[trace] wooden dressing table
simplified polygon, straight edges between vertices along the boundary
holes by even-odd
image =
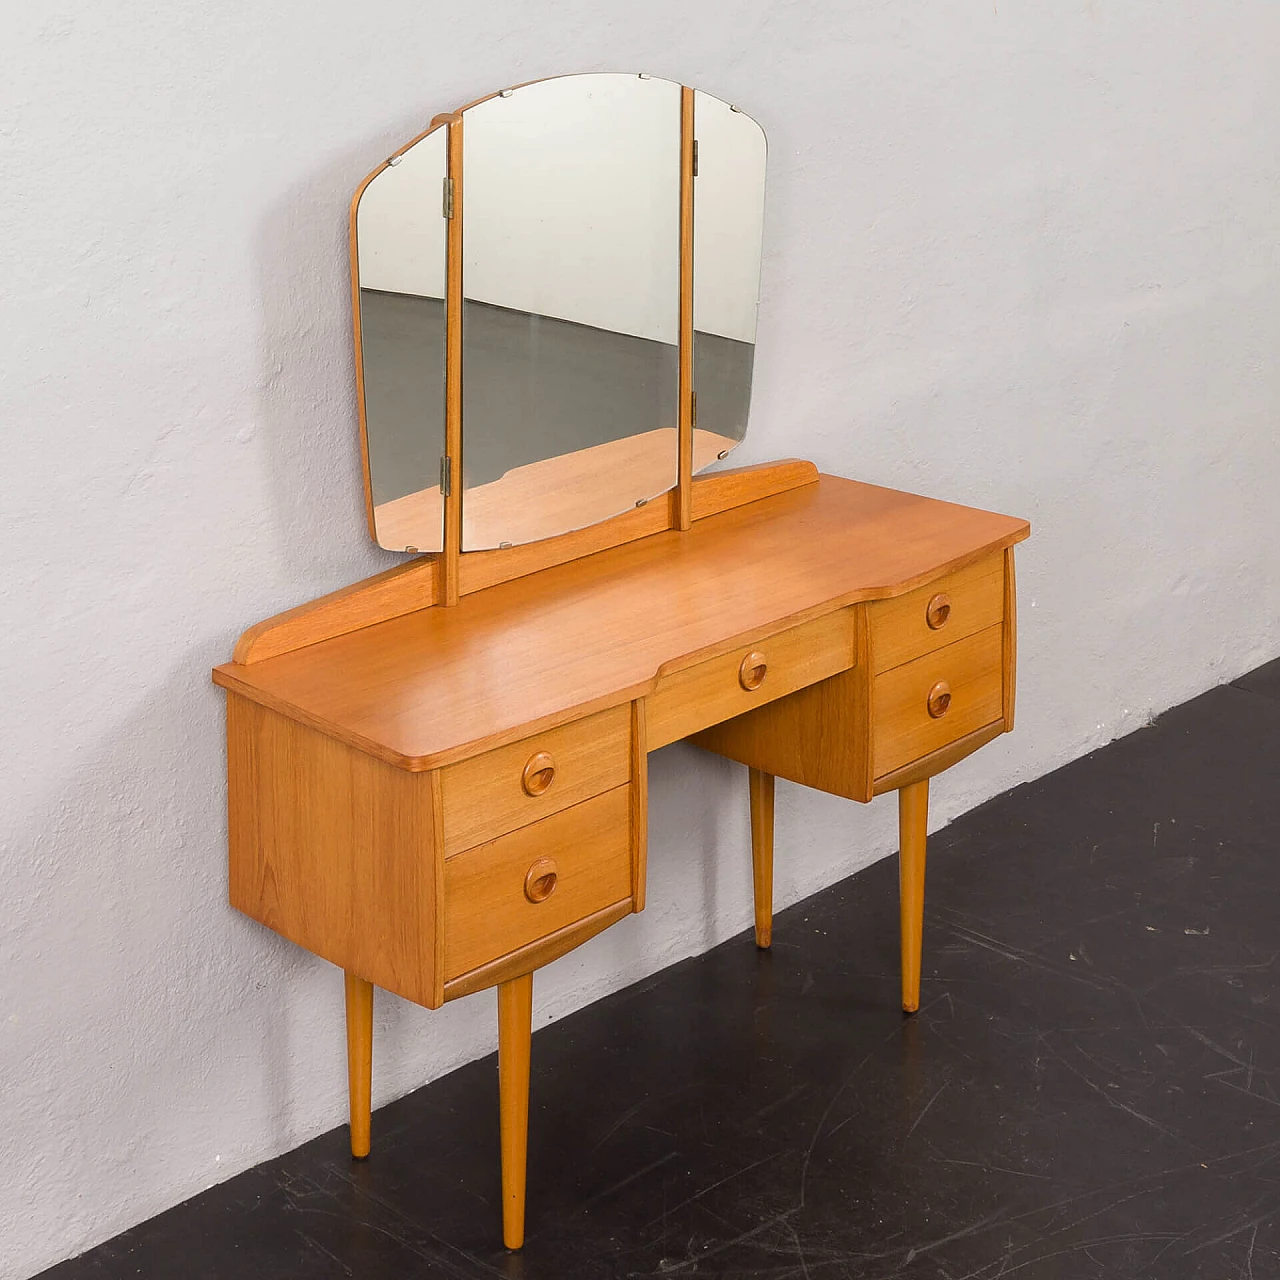
[[[906,1011],[918,1007],[928,779],[1012,727],[1015,668],[1014,544],[1029,535],[1026,521],[816,473],[811,463],[787,462],[693,477],[693,404],[673,437],[681,455],[674,489],[600,523],[520,546],[463,551],[458,487],[442,484],[433,497],[445,533],[441,550],[251,628],[213,679],[228,692],[230,902],[241,911],[346,971],[352,1154],[369,1154],[373,986],[429,1007],[497,986],[504,1242],[522,1245],[533,971],[645,905],[648,752],[682,738],[749,766],[757,944],[770,946],[775,776],[861,801],[898,789],[901,837],[902,998]],[[456,368],[450,367],[447,428],[461,451]],[[687,393],[691,327],[680,324],[681,388]],[[570,454],[575,475],[592,460],[590,448]],[[680,147],[688,172],[691,118]],[[441,121],[461,133],[461,115]]]

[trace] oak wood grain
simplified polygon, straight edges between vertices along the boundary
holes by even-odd
[[[838,610],[807,622],[754,640],[747,646],[736,646],[725,653],[669,672],[662,671],[646,701],[646,723],[651,750],[751,710],[850,667],[854,661],[853,619],[851,610]]]
[[[1002,627],[997,625],[874,677],[872,695],[873,773],[878,778],[994,722],[1002,717]],[[931,711],[931,699],[938,684],[949,686],[949,707],[940,717]]]
[[[1017,609],[1016,602],[1014,550],[1011,545],[1004,553],[1004,629],[1003,646],[1003,726],[1006,732],[1013,730],[1016,698]]]
[[[369,1156],[371,1142],[371,1104],[373,1007],[374,989],[372,984],[348,971],[344,976],[348,1069],[350,1149],[353,1157],[359,1159]]]
[[[903,788],[923,779],[933,777],[949,768],[1005,732],[1003,722],[996,721],[928,753],[892,772],[875,779],[872,794],[877,795]]]
[[[919,1007],[925,879],[929,783],[923,779],[899,790],[900,876],[900,938],[902,1007],[905,1012],[914,1013]]]
[[[872,669],[878,673],[924,655],[1001,622],[1005,607],[1004,556],[997,554],[897,598],[873,603],[868,610],[872,655]],[[939,595],[947,597],[945,621],[939,626],[930,626],[929,604]]]
[[[631,815],[630,787],[624,785],[445,861],[445,902],[444,917],[446,981],[457,978],[506,954],[632,896]],[[543,902],[531,903],[523,889],[529,867],[544,857],[554,859],[559,869],[555,889]]]
[[[631,802],[632,893],[633,909],[638,912],[645,907],[647,881],[648,745],[645,701],[637,698],[631,705]]]
[[[867,625],[865,605],[853,608],[855,665],[850,669],[802,689],[779,700],[712,727],[692,737],[695,745],[738,761],[752,768],[853,800],[869,801],[872,796]]]
[[[229,802],[230,902],[236,908],[302,946],[363,979],[434,1008],[441,1002],[442,980],[435,967],[435,938],[438,931],[437,861],[439,857],[432,775],[405,772],[254,702],[232,695],[227,706]]]
[[[532,974],[527,973],[501,983],[498,989],[498,1038],[503,1239],[507,1249],[520,1249],[524,1241],[530,1065],[531,1049]]]
[[[893,597],[1012,545],[1030,532],[1025,521],[832,477],[696,521],[690,531],[660,533],[467,596],[453,610],[425,609],[252,665],[227,664],[214,670],[215,682],[404,769],[430,770],[652,692],[659,678],[718,653],[870,598]]]
[[[772,939],[775,776],[752,767],[748,777],[752,852],[755,935],[756,946],[761,949],[770,949]]]
[[[447,982],[444,987],[444,1000],[450,1001],[494,986],[520,974],[531,972],[552,962],[632,912],[634,903],[629,899],[624,899],[497,958]]]
[[[631,707],[625,704],[458,763],[441,770],[444,817],[444,847],[446,858],[629,782],[631,766]],[[552,757],[555,775],[547,789],[531,796],[521,783],[527,761],[542,752]]]

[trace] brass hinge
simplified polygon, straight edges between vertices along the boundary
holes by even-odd
[[[697,399],[696,392],[691,392],[691,428],[696,429],[697,423]]]
[[[440,489],[443,497],[451,496],[452,467],[452,460],[450,456],[442,455],[440,462]]]
[[[699,172],[699,144],[697,139],[694,139],[692,145],[692,176],[696,178]]]
[[[444,177],[443,182],[443,217],[450,220],[453,216],[454,206],[454,180],[450,177]]]

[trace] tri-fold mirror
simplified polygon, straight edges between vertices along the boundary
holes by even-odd
[[[507,89],[443,117],[364,180],[352,205],[353,285],[360,406],[370,527],[379,545],[397,551],[485,550],[534,542],[585,527],[688,488],[689,476],[728,454],[745,435],[750,401],[762,239],[766,143],[757,122],[718,98],[646,75],[607,73],[558,77]]]

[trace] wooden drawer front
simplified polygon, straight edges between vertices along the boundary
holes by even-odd
[[[632,896],[630,786],[622,786],[526,827],[445,860],[445,978],[446,982]],[[547,893],[546,875],[554,872],[554,887]]]
[[[682,738],[850,668],[854,662],[853,610],[846,608],[778,633],[755,643],[659,678],[656,690],[646,699],[646,732],[649,750]],[[764,662],[761,680],[760,658]]]
[[[546,817],[630,781],[630,704],[625,704],[445,768],[441,776],[445,856],[449,856]]]
[[[873,774],[878,778],[1002,718],[1002,627],[997,625],[873,678]],[[944,681],[951,695],[944,714],[935,717],[930,710],[930,694]],[[942,690],[938,690],[933,708],[937,710]]]
[[[877,602],[869,606],[872,670],[878,674],[974,634],[1002,621],[1004,608],[1004,554],[999,554],[957,571],[896,599]]]

